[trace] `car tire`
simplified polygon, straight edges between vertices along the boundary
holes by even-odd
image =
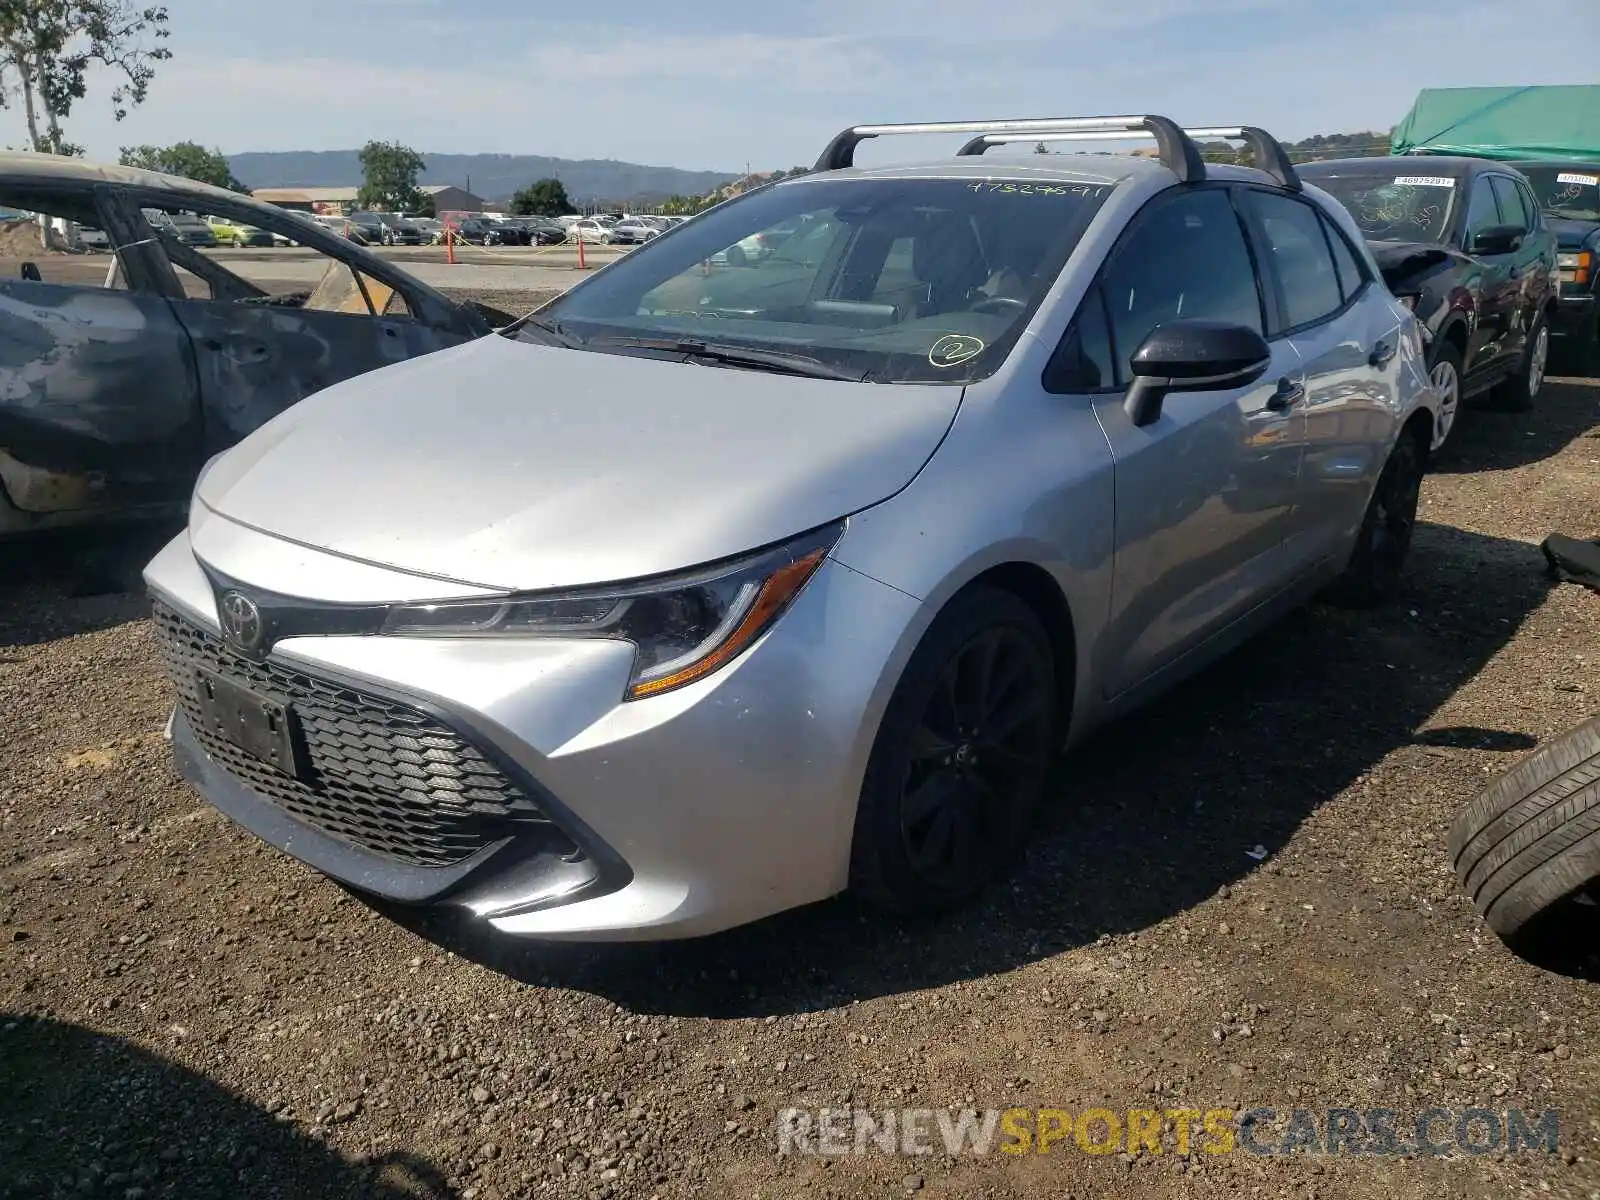
[[[1496,397],[1507,409],[1517,412],[1526,412],[1532,409],[1543,384],[1548,363],[1550,341],[1547,313],[1541,310],[1528,334],[1526,348],[1514,374],[1496,388]]]
[[[1460,416],[1462,399],[1462,355],[1460,349],[1451,341],[1440,341],[1435,344],[1435,351],[1428,365],[1430,380],[1435,387],[1449,394],[1441,394],[1439,406],[1435,415],[1434,430],[1429,457],[1438,454],[1453,433]]]
[[[1507,770],[1457,815],[1447,841],[1453,869],[1483,919],[1495,933],[1512,945],[1544,914],[1600,881],[1600,719],[1599,715],[1547,743]]]
[[[933,621],[913,653],[891,697],[870,754],[856,816],[850,866],[850,891],[856,899],[877,910],[906,915],[944,911],[969,899],[1009,867],[1024,847],[1058,742],[1057,687],[1053,649],[1039,617],[1012,593],[980,585],[957,595]],[[981,726],[986,717],[1004,723],[998,737]]]
[[[1370,608],[1391,599],[1400,591],[1404,561],[1408,555],[1426,462],[1420,439],[1406,428],[1392,450],[1371,496],[1351,557],[1342,574],[1327,588],[1324,599],[1343,608]]]

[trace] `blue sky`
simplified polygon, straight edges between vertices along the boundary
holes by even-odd
[[[731,170],[809,163],[838,127],[861,122],[1159,111],[1190,124],[1255,123],[1285,138],[1393,125],[1422,86],[1590,82],[1589,58],[1600,32],[1600,0],[1458,0],[1417,4],[1355,0],[566,0],[279,0],[247,6],[239,0],[169,0],[174,58],[162,67],[145,105],[119,124],[110,115],[107,80],[99,80],[67,124],[68,135],[97,158],[114,158],[120,145],[195,140],[229,151],[350,148],[371,138],[398,139],[422,151],[528,153]],[[0,112],[5,144],[22,145],[23,119],[17,105]],[[906,156],[902,143],[871,147],[880,158]]]

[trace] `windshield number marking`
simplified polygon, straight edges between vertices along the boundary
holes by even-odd
[[[1102,189],[1090,185],[1048,184],[1039,184],[1008,182],[1000,182],[988,183],[978,182],[968,185],[967,190],[976,193],[984,192],[1018,195],[1069,196],[1091,197],[1099,193]]]
[[[1576,184],[1586,186],[1600,186],[1600,176],[1571,173],[1559,173],[1556,177],[1557,182],[1563,184]]]
[[[1456,181],[1448,177],[1414,176],[1397,177],[1394,181],[1396,185],[1405,186],[1422,186],[1452,188],[1456,187]]]
[[[938,339],[928,350],[928,359],[931,365],[937,368],[948,368],[956,366],[980,354],[986,346],[981,339],[969,335],[949,334]]]

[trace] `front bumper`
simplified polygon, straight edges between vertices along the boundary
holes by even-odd
[[[918,602],[830,559],[773,628],[737,661],[699,683],[655,698],[621,702],[633,656],[631,646],[597,641],[439,639],[372,636],[295,637],[278,643],[270,659],[337,685],[344,682],[424,706],[513,772],[583,853],[561,857],[540,841],[513,836],[459,863],[426,867],[399,862],[296,818],[206,753],[182,714],[173,723],[174,756],[184,777],[222,811],[275,846],[357,889],[400,901],[460,907],[505,933],[549,938],[623,940],[698,936],[828,897],[845,888],[857,796],[878,718],[922,616]],[[214,569],[237,580],[313,579],[329,602],[416,600],[439,595],[438,583],[316,554],[210,516],[193,535],[178,535],[149,566],[145,577],[157,599],[215,633],[214,596],[195,551]]]

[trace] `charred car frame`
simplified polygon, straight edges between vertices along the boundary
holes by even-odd
[[[60,255],[46,249],[0,262],[0,537],[38,530],[181,513],[205,461],[304,397],[352,376],[482,336],[493,327],[484,309],[460,303],[324,227],[238,194],[155,173],[39,154],[0,154],[0,205],[106,231],[111,256]],[[319,280],[314,265],[286,290],[259,286],[149,220],[143,210],[182,209],[266,229],[315,254],[326,264]]]

